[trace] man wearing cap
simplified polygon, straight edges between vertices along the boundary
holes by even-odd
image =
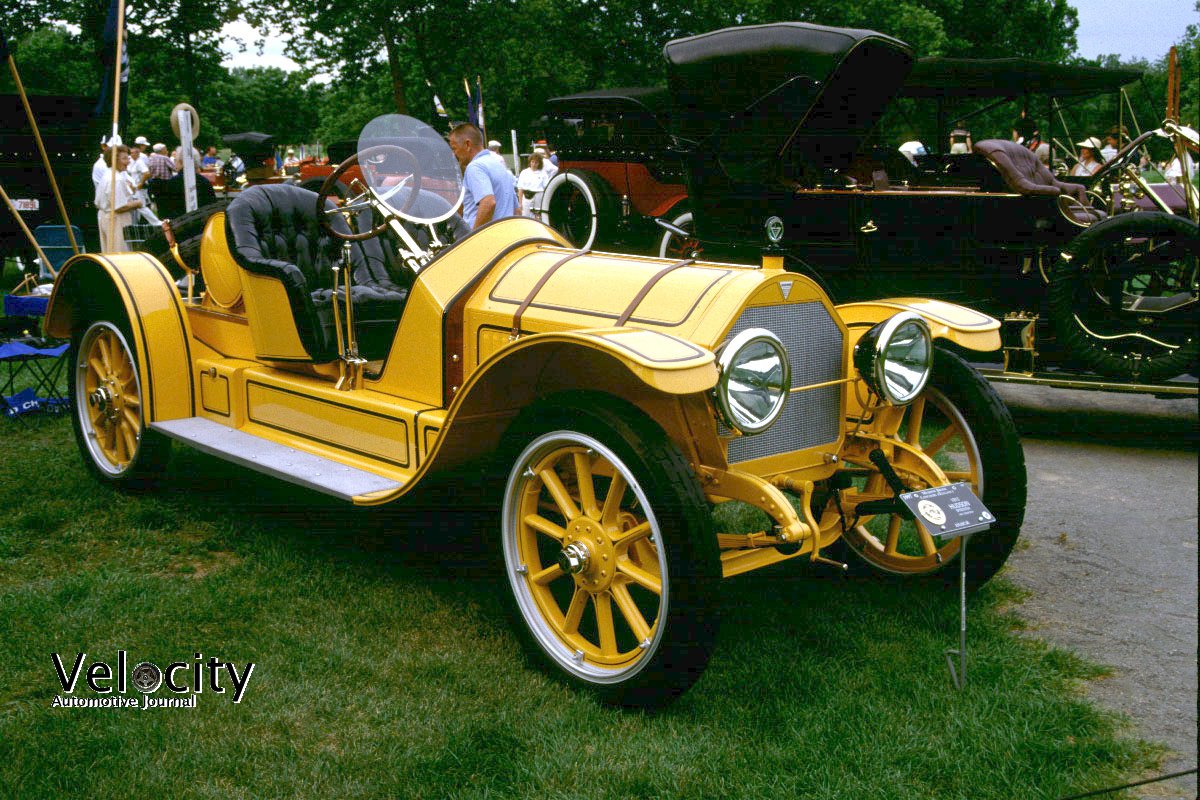
[[[159,220],[150,209],[150,199],[145,185],[149,179],[148,157],[143,154],[150,145],[149,141],[143,136],[138,136],[130,149],[130,163],[126,171],[130,183],[136,188],[136,197],[142,201],[142,205],[137,213],[150,224],[159,224]]]
[[[484,140],[478,128],[468,122],[455,127],[449,134],[449,144],[463,171],[464,181],[463,218],[472,231],[492,220],[516,215],[516,194],[513,177],[499,155],[484,147]]]
[[[1100,169],[1103,163],[1098,157],[1101,147],[1101,141],[1096,137],[1090,137],[1075,144],[1079,149],[1079,161],[1072,169],[1070,173],[1071,176],[1082,177],[1090,176]]]
[[[107,164],[109,149],[107,139],[102,137],[100,145],[100,155],[97,160],[93,165],[92,172],[92,177],[94,188],[98,188],[100,182],[103,178],[108,168]]]

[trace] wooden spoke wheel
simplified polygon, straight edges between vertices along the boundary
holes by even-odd
[[[151,477],[159,472],[169,454],[169,441],[145,429],[144,395],[130,336],[118,321],[98,320],[87,327],[74,343],[74,373],[71,378],[70,393],[77,440],[86,462],[97,475],[110,482],[121,483]]]
[[[968,558],[968,579],[976,588],[998,572],[1014,546],[1023,520],[1026,490],[1026,476],[1023,454],[1011,415],[990,384],[962,359],[942,348],[935,348],[934,370],[927,388],[913,403],[897,412],[904,415],[894,437],[915,447],[936,464],[950,482],[967,482],[997,518],[994,527],[972,537]],[[957,557],[961,549],[961,539],[937,540],[923,527],[896,514],[864,516],[842,538],[859,563],[880,574],[903,577],[939,576],[949,582],[957,579]],[[910,457],[894,465],[909,490],[926,488],[941,480],[930,469]],[[873,471],[851,492],[865,499],[892,497],[892,493],[880,472]],[[826,523],[837,513],[826,508]]]
[[[710,585],[719,577],[719,561],[702,494],[680,453],[651,422],[620,417],[602,409],[576,413],[571,429],[545,419],[516,458],[505,486],[502,534],[503,559],[519,623],[533,650],[570,679],[596,689],[606,700],[634,706],[656,705],[684,691],[699,675],[707,661],[715,626],[709,613]]]

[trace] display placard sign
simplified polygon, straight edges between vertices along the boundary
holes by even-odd
[[[946,539],[973,534],[990,528],[996,520],[968,484],[961,482],[922,490],[899,494],[900,499],[912,512],[919,523],[934,537]]]

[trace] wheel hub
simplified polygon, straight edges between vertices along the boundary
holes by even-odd
[[[615,571],[615,553],[611,539],[600,523],[587,517],[579,517],[568,526],[564,540],[564,547],[558,557],[558,565],[568,574],[573,575],[578,585],[593,593],[602,592],[610,585]]]
[[[574,575],[584,571],[588,568],[590,554],[587,548],[581,543],[577,542],[568,545],[561,551],[557,559],[560,567],[564,572]]]
[[[111,422],[119,416],[121,410],[120,395],[115,390],[115,382],[112,378],[108,378],[92,392],[88,396],[88,404],[97,411],[101,419]]]

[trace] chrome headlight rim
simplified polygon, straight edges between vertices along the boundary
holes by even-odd
[[[860,340],[855,349],[854,362],[860,374],[874,393],[891,406],[901,406],[910,404],[922,393],[931,375],[933,358],[932,337],[928,324],[922,316],[914,312],[904,311],[896,314],[872,327]],[[919,382],[905,396],[897,396],[890,390],[886,373],[888,349],[900,328],[909,323],[915,324],[923,334],[929,356],[928,363]],[[864,363],[868,358],[870,363]]]
[[[719,349],[717,354],[718,380],[713,392],[715,403],[722,422],[728,427],[744,435],[754,435],[766,430],[779,419],[787,403],[791,388],[791,367],[786,349],[778,336],[766,328],[750,328],[736,335]],[[740,417],[734,410],[729,391],[729,382],[731,378],[731,368],[736,362],[738,355],[748,347],[761,342],[767,343],[778,355],[782,370],[782,392],[779,400],[769,414],[756,423]]]

